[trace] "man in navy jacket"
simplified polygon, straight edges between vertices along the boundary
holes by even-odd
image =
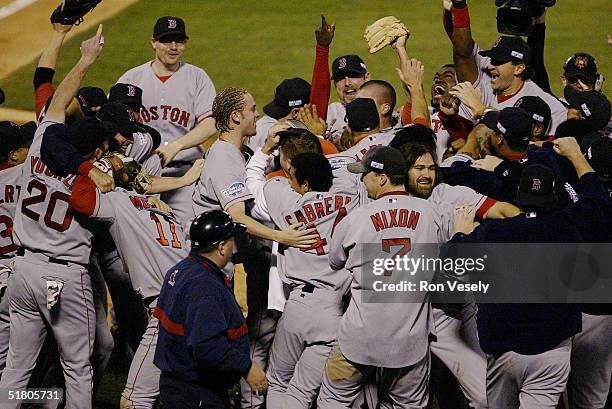
[[[160,320],[160,330],[154,362],[162,371],[160,382],[160,399],[163,406],[170,408],[225,408],[230,405],[227,390],[244,376],[254,392],[264,394],[267,388],[267,381],[261,368],[252,362],[249,353],[248,329],[245,320],[235,299],[231,282],[222,269],[229,261],[233,251],[234,237],[245,232],[246,226],[234,223],[225,211],[214,210],[202,214],[195,219],[190,228],[192,250],[188,257],[167,272],[154,314]]]

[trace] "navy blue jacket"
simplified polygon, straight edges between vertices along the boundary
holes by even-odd
[[[553,348],[564,340],[581,331],[580,306],[575,304],[490,304],[481,303],[478,308],[477,323],[480,346],[485,353],[496,354],[512,351],[523,354],[538,354]],[[508,219],[487,221],[478,227],[468,235],[457,233],[450,241],[454,243],[573,243],[583,241],[584,232],[597,230],[601,221],[607,212],[607,200],[606,193],[598,176],[591,172],[582,176],[577,184],[579,198],[578,202],[562,210],[540,213],[535,217],[528,217],[524,214]]]
[[[226,390],[249,372],[251,365],[247,325],[234,296],[232,286],[224,273],[212,262],[192,251],[188,257],[169,270],[166,274],[154,314],[159,319],[160,327],[154,363],[162,372],[162,376],[170,377],[186,382],[198,384],[212,393],[208,404],[220,406],[226,399]]]

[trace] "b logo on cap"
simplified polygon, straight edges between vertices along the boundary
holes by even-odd
[[[130,85],[128,85],[128,91],[127,96],[132,97],[134,97],[136,94],[136,90],[134,86]]]
[[[587,68],[588,64],[588,60],[587,57],[583,56],[577,56],[575,60],[575,66],[580,69],[582,69]]]
[[[177,21],[174,19],[169,19],[168,22],[168,28],[171,29],[175,29],[177,26]]]
[[[346,60],[345,58],[341,58],[338,63],[339,65],[339,69],[342,69],[346,67]]]
[[[541,187],[541,183],[540,179],[536,178],[534,178],[532,182],[532,191],[539,191]]]

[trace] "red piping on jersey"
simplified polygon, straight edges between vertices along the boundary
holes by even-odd
[[[172,75],[162,76],[156,75],[159,80],[164,83],[169,79],[170,79]]]
[[[384,193],[380,195],[379,195],[377,199],[379,199],[385,196],[395,195],[410,196],[406,191],[392,191]]]
[[[239,327],[232,329],[228,328],[227,331],[227,336],[229,340],[233,340],[239,338],[248,334],[248,328],[246,322],[243,322]]]
[[[521,87],[514,93],[510,95],[501,95],[497,96],[497,101],[498,103],[502,103],[513,97],[521,91],[524,85],[524,81],[521,85]]]
[[[185,332],[183,324],[176,323],[170,320],[170,319],[164,310],[157,305],[154,311],[154,315],[159,321],[161,326],[168,332],[174,335],[181,336],[185,337]]]
[[[476,212],[475,217],[479,219],[484,219],[484,216],[491,207],[497,203],[497,200],[487,197],[482,205],[478,208]]]

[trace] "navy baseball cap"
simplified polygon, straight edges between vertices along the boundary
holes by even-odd
[[[93,111],[92,108],[101,107],[107,103],[108,99],[105,93],[101,88],[95,87],[83,87],[79,89],[76,98],[80,106],[82,111],[85,116],[96,116],[96,111]]]
[[[30,145],[33,139],[34,132],[31,131],[31,126],[27,126],[24,128],[13,122],[9,121],[0,121],[0,157],[5,158],[12,151]],[[32,122],[35,131],[36,127],[34,123]]]
[[[508,142],[511,147],[527,149],[531,133],[532,121],[527,112],[520,108],[508,107],[500,111],[491,111],[486,113],[481,122],[496,133],[502,135]]]
[[[493,65],[503,64],[512,61],[520,63],[529,63],[531,56],[531,52],[528,44],[521,37],[507,36],[500,36],[497,41],[490,50],[484,50],[479,52],[479,55],[491,58]]]
[[[118,102],[124,104],[135,110],[145,107],[142,104],[142,95],[143,91],[140,87],[130,84],[121,83],[117,83],[110,89],[109,96],[109,102]]]
[[[288,115],[292,109],[301,107],[310,102],[311,86],[306,80],[300,78],[284,79],[276,88],[273,101],[264,106],[263,110],[265,114],[275,119],[279,119]]]
[[[333,61],[332,66],[332,75],[331,79],[335,81],[339,81],[346,76],[351,77],[360,77],[364,76],[367,72],[367,68],[365,63],[359,56],[355,55],[345,55],[337,58]]]
[[[518,194],[518,203],[524,207],[533,207],[547,209],[551,208],[556,204],[555,183],[555,178],[554,173],[549,167],[539,164],[530,164],[523,169],[519,185]]]
[[[593,133],[585,136],[581,143],[581,148],[584,152],[587,159],[595,171],[604,181],[608,182],[612,181],[612,140],[611,135],[604,135],[598,132],[593,132]]]
[[[370,149],[364,156],[361,161],[353,163],[347,165],[347,169],[352,173],[362,173],[375,172],[393,176],[403,176],[406,172],[406,166],[404,158],[399,150],[386,146],[378,146]]]
[[[551,110],[549,105],[541,98],[537,96],[523,96],[515,103],[514,107],[520,108],[527,112],[531,117],[533,123],[541,124],[546,132],[551,121]]]
[[[610,120],[612,113],[611,103],[603,93],[598,91],[582,91],[571,85],[567,85],[564,89],[564,96],[570,108],[571,108],[581,111],[584,118],[592,123],[597,129],[604,129]]]
[[[133,139],[133,134],[137,132],[143,132],[142,128],[139,127],[135,121],[134,115],[127,105],[117,102],[110,102],[102,107],[96,116],[96,118],[103,122],[108,122],[113,124],[118,132],[124,137],[131,140]]]
[[[74,121],[68,128],[66,134],[66,140],[75,147],[80,154],[84,156],[92,153],[97,148],[103,145],[103,143],[116,135],[117,131],[116,127],[112,123],[99,120],[93,117],[87,117]]]
[[[354,132],[368,132],[376,129],[379,125],[379,117],[375,102],[370,98],[357,98],[346,105],[346,117],[349,128]]]
[[[594,85],[597,79],[598,71],[596,60],[590,54],[584,53],[576,53],[569,58],[565,63],[563,67],[564,71],[564,77],[570,81],[576,81],[580,79],[587,84]]]
[[[170,16],[159,17],[154,27],[153,34],[153,39],[159,40],[163,38],[168,36],[175,35],[181,38],[185,39],[189,38],[186,33],[185,23],[184,20],[178,17]]]

